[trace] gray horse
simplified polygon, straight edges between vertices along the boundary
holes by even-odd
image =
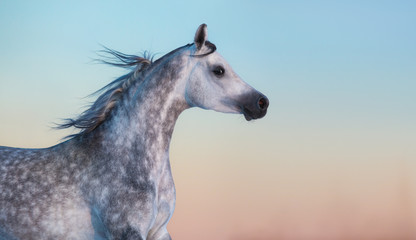
[[[203,23],[197,30],[193,44],[188,44],[173,51],[153,62],[147,58],[124,54],[107,49],[118,61],[114,65],[134,68],[131,72],[117,79],[102,89],[101,94],[90,108],[75,119],[68,119],[60,128],[74,127],[80,129],[79,133],[71,136],[67,141],[45,149],[23,149],[7,147],[0,147],[0,239],[139,239],[158,240],[171,239],[166,227],[175,207],[175,187],[172,177],[169,159],[169,146],[175,123],[180,113],[191,106],[223,112],[244,114],[247,121],[265,116],[269,102],[266,97],[242,81],[216,50],[215,45],[207,41],[207,27]]]

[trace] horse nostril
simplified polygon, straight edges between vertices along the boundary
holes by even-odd
[[[261,110],[263,110],[267,109],[267,108],[269,104],[269,102],[267,98],[265,97],[260,97],[257,104],[258,104],[258,108]]]

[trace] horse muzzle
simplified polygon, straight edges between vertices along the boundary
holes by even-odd
[[[267,97],[260,93],[258,93],[254,95],[256,96],[251,96],[246,98],[247,103],[242,106],[242,112],[246,120],[249,121],[254,119],[258,119],[263,117],[266,115],[268,106],[269,106],[269,101]]]

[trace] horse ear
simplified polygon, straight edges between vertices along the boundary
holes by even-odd
[[[195,35],[194,42],[197,48],[197,50],[200,50],[205,43],[207,39],[207,25],[205,24],[201,24],[198,28]]]

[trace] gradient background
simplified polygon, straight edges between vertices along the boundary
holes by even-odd
[[[120,69],[92,63],[101,44],[123,52],[136,54],[148,50],[160,56],[180,46],[192,42],[196,28],[202,23],[207,23],[209,38],[244,80],[268,96],[271,103],[268,114],[264,119],[247,123],[242,116],[224,114],[196,109],[185,111],[179,118],[171,145],[171,160],[177,191],[177,206],[169,227],[172,238],[184,240],[258,240],[282,239],[293,240],[399,240],[416,239],[416,2],[411,1],[183,1],[174,3],[165,1],[8,1],[0,0],[0,145],[27,147],[46,147],[57,143],[71,131],[51,130],[51,126],[62,118],[76,116],[91,99],[83,98],[125,72]]]

